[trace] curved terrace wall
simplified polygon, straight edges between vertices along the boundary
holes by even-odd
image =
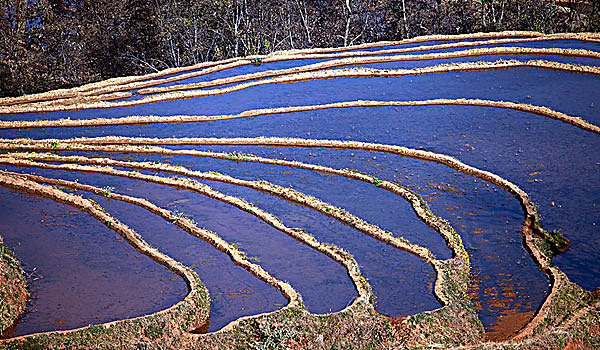
[[[298,348],[355,345],[361,348],[447,347],[482,348],[541,348],[558,341],[573,345],[600,346],[588,329],[600,321],[598,295],[582,289],[551,263],[554,255],[565,250],[570,241],[555,231],[546,231],[530,195],[514,182],[489,170],[469,165],[458,156],[386,143],[291,137],[129,137],[117,135],[78,138],[78,128],[109,128],[132,125],[226,122],[251,117],[279,118],[292,113],[383,107],[436,106],[490,107],[521,112],[528,116],[539,116],[597,135],[600,128],[583,118],[539,105],[476,98],[404,100],[364,100],[254,109],[235,114],[209,115],[129,115],[112,118],[70,118],[68,112],[140,106],[153,103],[230,94],[258,86],[330,79],[416,76],[525,67],[599,76],[599,66],[544,60],[510,60],[439,63],[424,68],[383,70],[360,66],[377,63],[470,59],[491,56],[536,55],[574,59],[600,60],[600,52],[581,49],[514,47],[493,45],[542,43],[571,39],[594,44],[600,40],[598,34],[544,34],[532,32],[505,32],[449,36],[437,36],[340,48],[302,50],[204,63],[138,77],[123,77],[75,88],[0,100],[0,114],[14,114],[9,120],[0,120],[0,130],[6,134],[0,140],[0,163],[11,170],[0,170],[0,186],[78,208],[124,238],[133,248],[184,278],[189,293],[173,307],[149,315],[71,330],[41,333],[0,340],[0,348],[40,347],[57,348],[72,346],[80,348],[115,347],[118,341],[122,347],[179,348],[228,348],[269,344]],[[532,317],[495,342],[489,342],[468,293],[473,271],[461,234],[447,221],[436,214],[418,193],[388,178],[380,178],[366,171],[242,153],[214,151],[223,147],[285,149],[293,148],[369,152],[435,163],[503,190],[516,199],[522,209],[522,244],[538,267],[550,279],[550,291]],[[247,256],[237,246],[179,213],[152,203],[148,199],[106,190],[100,186],[35,174],[34,170],[44,170],[44,174],[83,173],[122,178],[200,194],[250,214],[343,267],[358,294],[343,310],[320,315],[308,312],[299,291]],[[375,311],[376,295],[356,259],[341,246],[323,242],[301,228],[290,227],[273,214],[240,197],[223,193],[197,180],[219,183],[265,193],[288,204],[297,204],[339,222],[394,249],[411,253],[433,268],[436,278],[431,290],[441,307],[404,317],[387,317]],[[205,287],[195,272],[146,243],[141,236],[80,193],[92,194],[140,207],[224,253],[236,265],[279,291],[289,303],[273,312],[242,317],[215,332],[205,332],[210,318],[210,288]],[[437,258],[427,246],[421,246],[312,194],[264,180],[249,180],[212,171],[199,170],[163,160],[155,162],[115,158],[123,154],[217,160],[240,164],[268,165],[333,175],[366,183],[404,199],[421,222],[444,239],[453,256],[446,260]],[[1,330],[7,329],[23,311],[25,278],[5,248],[0,270],[16,272],[19,292],[2,293]],[[192,83],[183,81],[249,65],[258,58],[262,64],[298,61],[298,66],[237,75]],[[73,137],[32,139],[15,136],[21,131],[39,129],[50,134],[54,128],[72,128]],[[41,113],[33,120],[14,120],[16,114]],[[303,66],[302,60],[323,60]],[[426,45],[434,41],[458,42]],[[44,112],[65,113],[45,117]],[[408,43],[422,46],[402,48]],[[373,48],[385,48],[378,51],[362,51]],[[453,48],[453,52],[434,52]],[[76,195],[63,189],[78,191]]]

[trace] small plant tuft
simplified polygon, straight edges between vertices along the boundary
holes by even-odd
[[[260,66],[263,62],[261,58],[259,57],[255,57],[251,60],[251,64],[255,66]]]
[[[554,253],[565,253],[569,248],[570,240],[565,237],[561,234],[560,229],[554,229],[551,231],[543,231],[544,236],[544,240],[548,243],[550,250]]]
[[[372,177],[373,182],[376,187],[380,187],[383,182],[382,180],[381,180],[376,177]]]

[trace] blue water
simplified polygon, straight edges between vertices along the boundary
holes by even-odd
[[[244,137],[275,136],[366,141],[426,149],[453,156],[470,165],[496,173],[527,191],[538,208],[544,229],[559,229],[572,242],[570,250],[552,260],[575,282],[590,290],[600,285],[600,244],[595,238],[598,233],[598,201],[600,197],[599,136],[537,115],[496,108],[453,106],[425,106],[334,109],[203,123],[159,125],[0,131],[0,137],[62,138],[111,135],[157,137]],[[500,189],[439,165],[385,154],[358,151],[259,147],[200,147],[205,150],[246,152],[264,156],[359,170],[382,179],[393,180],[422,194],[436,213],[447,220],[460,232],[471,257],[474,298],[484,325],[489,329],[503,312],[536,310],[549,290],[547,276],[539,271],[522,245],[520,231],[524,215],[517,201]],[[1,116],[2,120],[113,117],[132,115],[213,115],[237,113],[248,109],[326,103],[362,99],[385,100],[418,100],[438,98],[476,98],[520,102],[544,106],[600,124],[600,78],[590,75],[524,67],[510,69],[389,78],[330,79],[255,87],[224,95],[105,110]],[[128,181],[78,174],[73,176],[103,186],[108,183],[166,205],[183,198],[175,207],[230,241],[235,241],[269,271],[292,284],[302,294],[309,310],[318,313],[340,310],[357,295],[342,267],[243,212],[197,195],[149,184],[123,185]],[[244,198],[279,216],[286,225],[304,228],[322,241],[334,243],[351,252],[372,284],[377,298],[376,309],[383,314],[401,316],[438,307],[429,287],[435,277],[431,267],[407,253],[394,250],[342,224],[306,208],[252,190],[210,182],[211,186]],[[250,180],[261,179],[308,193],[432,250],[441,260],[452,256],[441,238],[417,219],[409,205],[400,198],[367,183],[299,169],[203,158],[132,155],[130,159],[169,161],[203,171],[215,171]],[[214,269],[197,269],[210,292],[216,295],[210,322],[213,330],[240,316],[273,310],[286,302],[279,293],[231,264],[226,257],[209,246],[200,249],[202,257],[188,253],[192,238],[173,235],[168,239],[154,232],[160,220],[147,218],[151,225],[136,227],[149,241],[188,265],[197,260],[228,268],[225,279]],[[492,56],[476,58],[379,64],[371,67],[384,69],[421,67],[444,63],[504,59],[547,59],[561,62],[598,65],[598,60],[563,57],[522,56]],[[201,81],[264,70],[309,64],[314,61],[292,61],[237,68],[181,82]],[[574,41],[520,43],[512,46],[582,48],[599,51],[600,45]],[[135,209],[117,209],[119,203],[104,203],[126,217],[143,215]],[[291,265],[286,256],[297,256],[300,263]],[[230,290],[252,291],[236,294]]]

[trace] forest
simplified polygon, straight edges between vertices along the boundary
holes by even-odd
[[[597,1],[573,0],[339,0],[332,1],[314,0],[101,0],[87,1],[64,0],[0,0],[0,96],[13,96],[75,86],[112,77],[133,75],[159,71],[163,69],[234,57],[265,54],[280,50],[343,46],[385,40],[397,40],[432,34],[452,34],[512,30],[532,30],[547,33],[570,32],[594,32],[600,30],[600,6]]]

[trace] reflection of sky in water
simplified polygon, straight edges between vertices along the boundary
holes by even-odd
[[[496,108],[448,106],[335,109],[204,123],[41,130],[0,131],[0,137],[60,138],[113,135],[159,137],[243,137],[272,136],[356,140],[419,147],[457,157],[465,163],[498,174],[527,191],[539,209],[544,229],[560,229],[572,242],[570,251],[553,259],[573,281],[590,290],[600,284],[600,272],[593,262],[600,260],[600,243],[593,238],[598,234],[597,210],[600,182],[597,154],[600,144],[599,136],[540,116]],[[425,196],[433,210],[448,221],[460,232],[469,251],[482,308],[479,315],[488,327],[503,310],[529,311],[538,308],[548,290],[546,276],[538,270],[522,246],[520,231],[522,212],[517,201],[503,191],[439,165],[387,155],[353,151],[246,147],[201,147],[221,151],[238,151],[357,170],[385,179],[395,180]],[[417,100],[437,98],[478,98],[509,101],[545,106],[599,124],[600,80],[595,76],[524,67],[511,69],[390,78],[341,79],[261,86],[219,96],[158,103],[130,108],[31,115],[2,116],[3,120],[110,117],[130,115],[213,115],[235,113],[254,108],[317,104],[362,99],[385,100]],[[354,255],[378,297],[377,310],[390,315],[403,315],[437,307],[426,283],[434,279],[432,268],[404,252],[397,252],[315,212],[245,188],[209,183],[225,192],[238,195],[281,217],[286,225],[302,227],[323,241],[338,244]],[[246,179],[262,179],[308,193],[430,249],[441,259],[450,255],[441,238],[416,219],[409,206],[398,197],[361,182],[298,169],[202,158],[174,157],[173,162],[206,171],[215,171]],[[218,213],[236,218],[217,230],[226,239],[239,241],[261,259],[267,270],[291,282],[303,295],[310,311],[319,312],[343,308],[355,296],[346,273],[329,260],[285,268],[280,257],[263,258],[265,248],[297,249],[296,254],[315,255],[288,243],[260,240],[261,244],[252,245],[251,235],[282,234],[218,203],[195,199],[181,206],[209,224],[219,225]],[[441,63],[504,59],[547,59],[555,61],[597,65],[598,60],[534,56],[498,56],[432,61],[406,62],[372,65],[382,69],[423,67]],[[283,302],[279,294],[248,277],[245,285],[251,285],[256,300],[245,303],[263,311]],[[209,75],[210,79],[270,69],[280,69],[314,62],[294,61],[242,67]],[[231,301],[217,297],[211,328],[216,329],[240,314],[227,306]],[[575,41],[552,41],[541,43],[517,43],[510,46],[581,48],[600,51],[600,45]],[[181,252],[183,245],[147,233],[148,239],[181,261],[192,258]],[[210,289],[225,298],[227,287],[242,272],[220,284],[210,273],[200,276]],[[337,271],[303,282],[301,277],[321,264]],[[170,192],[153,185],[143,185],[147,193],[167,204]],[[514,294],[502,296],[502,284],[514,285]],[[85,175],[100,186],[104,177]],[[177,190],[177,198],[188,198],[192,195]],[[140,160],[161,158],[141,155],[132,157]],[[224,208],[205,214],[210,205]],[[245,222],[250,233],[235,227]],[[411,295],[405,300],[397,300],[396,295]],[[409,292],[406,285],[419,287]],[[204,77],[184,81],[203,81]]]
[[[184,79],[174,82],[162,84],[157,86],[167,86],[200,82],[246,74],[278,69],[284,69],[307,65],[344,58],[344,57],[336,58],[295,60],[265,63],[259,66],[245,65],[191,78]],[[454,52],[472,48],[503,47],[553,48],[578,49],[583,49],[600,51],[600,44],[596,43],[590,43],[574,40],[555,40],[557,41],[533,42],[525,42],[521,43],[486,45],[470,47],[428,50],[402,53],[398,53],[395,55],[413,55],[448,52]],[[505,55],[503,56],[483,56],[474,58],[452,59],[439,61],[442,63],[460,62],[484,59],[490,61],[494,61],[500,59],[515,59],[519,60],[538,59],[544,59],[562,62],[566,62],[590,65],[598,65],[598,61],[593,59],[554,56],[532,55],[519,55],[511,56]],[[403,49],[411,47],[428,46],[432,46],[436,44],[446,44],[451,42],[433,42],[429,43],[389,46],[377,48],[356,50],[348,51],[371,51],[375,52],[384,50]],[[407,62],[390,64],[380,66],[374,65],[374,68],[388,69],[397,68],[410,68],[433,65],[431,60],[427,60],[417,64]],[[174,77],[190,73],[189,71],[184,73],[176,74],[167,77]]]
[[[310,81],[288,84],[273,84],[254,87],[223,95],[157,103],[135,107],[101,110],[1,116],[3,120],[25,120],[70,118],[74,119],[104,117],[117,117],[129,115],[214,115],[239,113],[245,110],[269,107],[279,107],[347,101],[361,99],[384,100],[418,100],[440,98],[476,98],[511,101],[546,106],[593,122],[598,119],[600,104],[600,80],[591,75],[579,74],[523,67],[509,69],[474,72],[451,73],[387,78],[353,78]],[[162,126],[161,129],[172,130],[165,136],[174,136],[178,130],[188,133],[195,124],[190,124],[183,128],[179,126]],[[95,133],[109,132],[116,133],[118,129],[112,128],[111,130],[95,129]],[[17,135],[27,135],[33,131],[24,130]],[[202,129],[211,128],[199,123]],[[53,134],[58,131],[47,131]],[[82,133],[76,129],[76,134]],[[5,135],[5,130],[0,135]]]

